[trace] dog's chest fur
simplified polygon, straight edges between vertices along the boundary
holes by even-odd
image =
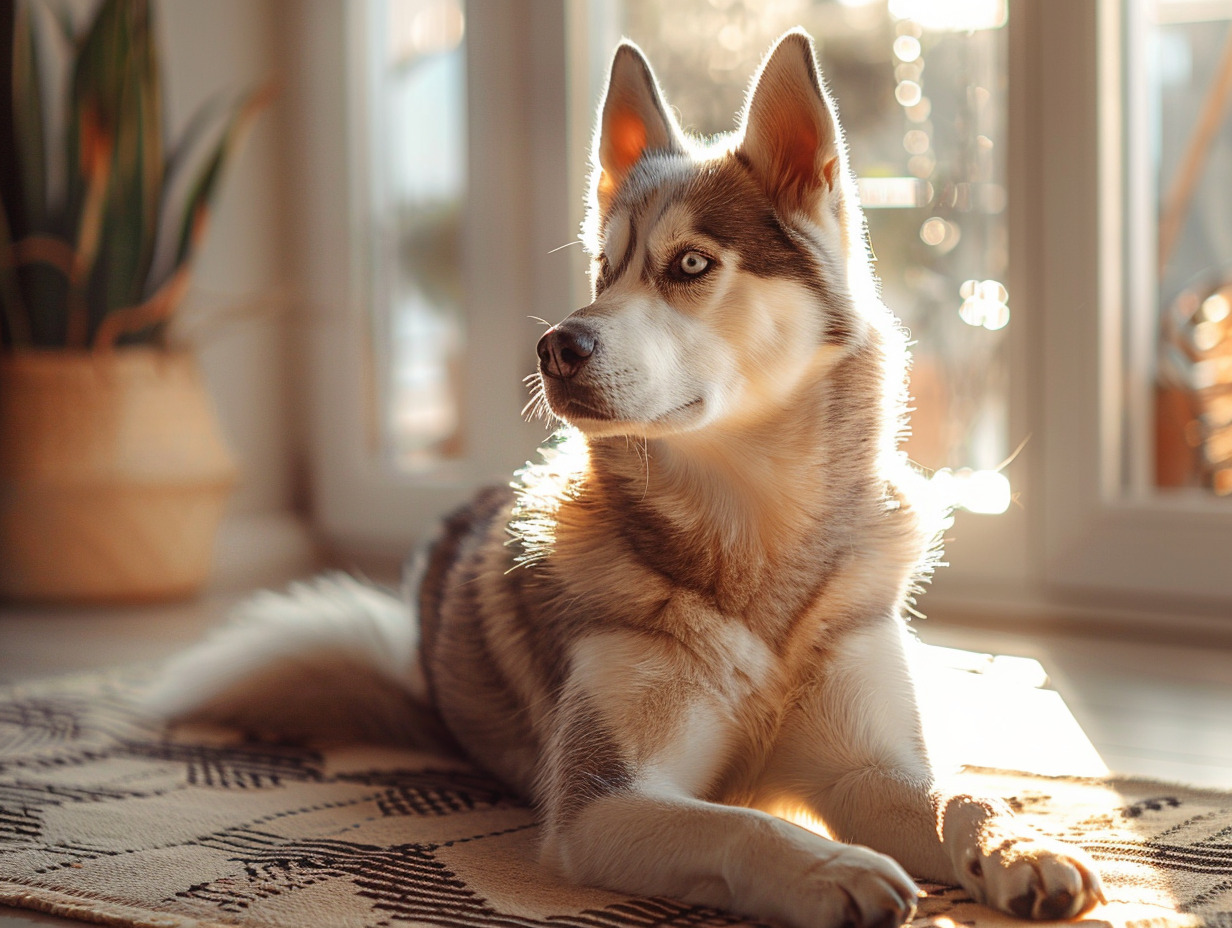
[[[676,460],[654,443],[567,438],[547,462],[524,470],[515,489],[494,491],[451,521],[433,551],[421,594],[425,665],[445,719],[468,752],[530,796],[542,789],[536,770],[568,701],[587,700],[593,730],[619,739],[628,731],[649,756],[676,736],[681,710],[704,705],[723,758],[708,758],[702,791],[717,798],[747,801],[784,720],[794,709],[793,695],[825,671],[831,644],[869,618],[899,610],[913,572],[924,562],[935,527],[904,501],[901,488],[884,471],[873,432],[881,427],[884,359],[875,341],[803,391],[810,399],[723,441],[745,444],[722,461]],[[591,680],[584,695],[566,690],[570,675]],[[694,745],[673,752],[684,758],[703,750]]]

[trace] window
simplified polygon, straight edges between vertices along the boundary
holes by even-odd
[[[705,0],[625,0],[610,4],[613,14],[592,43],[592,55],[605,64],[617,39],[626,34],[645,50],[670,101],[688,130],[704,136],[733,130],[751,76],[774,41],[786,30],[800,24],[814,36],[823,71],[837,103],[860,188],[886,303],[902,318],[916,342],[912,380],[915,410],[907,452],[917,463],[959,487],[963,506],[982,513],[1001,513],[1011,504],[1011,484],[999,469],[1025,435],[1010,433],[1007,343],[1014,333],[1005,278],[1008,262],[1005,169],[1007,79],[1006,4],[1000,0],[959,4],[833,0],[772,5],[746,0],[715,4]],[[602,74],[591,88],[596,100],[602,86]]]
[[[997,1],[941,11],[919,2],[789,4],[768,13],[752,1],[715,6],[706,0],[665,4],[656,0],[613,2],[569,13],[590,35],[589,46],[570,63],[586,93],[573,96],[569,183],[560,185],[579,220],[590,119],[614,44],[622,33],[641,41],[690,130],[707,135],[731,129],[751,73],[776,37],[799,22],[819,37],[827,74],[839,92],[888,300],[919,340],[913,384],[919,402],[909,451],[919,463],[966,488],[967,508],[998,513],[1010,504],[1010,484],[997,470],[1009,451],[1005,341],[1010,314],[1004,277],[1007,261],[1003,143],[1005,112],[1005,2]],[[359,129],[371,143],[358,169],[367,171],[364,202],[372,290],[377,443],[389,469],[429,482],[446,472],[461,477],[483,446],[468,446],[463,420],[482,415],[483,396],[470,393],[465,361],[470,329],[495,308],[467,303],[469,283],[462,252],[465,222],[481,223],[502,201],[465,198],[468,22],[489,12],[458,0],[371,0],[363,7],[366,118]],[[555,267],[576,291],[584,290],[581,262],[560,260]],[[556,322],[572,305],[539,307],[536,314]],[[470,100],[484,94],[486,73],[477,69]],[[711,31],[718,43],[698,43],[696,37]],[[520,338],[529,347],[534,333],[526,328]],[[575,239],[572,227],[558,245]]]
[[[1140,392],[1153,392],[1155,429],[1129,439],[1127,470],[1132,490],[1201,488],[1208,495],[1195,505],[1220,505],[1214,498],[1232,495],[1232,274],[1232,215],[1224,206],[1232,200],[1232,8],[1228,4],[1188,0],[1140,0],[1129,6],[1126,22],[1126,155],[1129,207],[1136,220],[1127,230],[1126,253],[1134,255],[1130,311],[1140,322],[1133,335],[1144,356],[1130,359],[1135,370],[1154,372],[1154,383],[1134,385]]]
[[[314,3],[297,7],[288,41],[294,59],[289,94],[297,140],[294,188],[304,193],[290,222],[305,319],[311,324],[305,352],[312,390],[308,405],[315,522],[329,539],[347,549],[398,552],[431,530],[437,517],[468,499],[478,485],[505,482],[547,434],[542,424],[523,422],[524,377],[534,369],[537,316],[564,316],[571,304],[572,255],[554,249],[576,237],[566,190],[566,31],[559,3],[473,3],[444,0],[366,0],[354,3]]]
[[[1150,608],[1171,613],[1220,611],[1232,593],[1225,552],[1232,550],[1232,512],[1209,491],[1168,491],[1158,487],[1154,436],[1167,422],[1154,416],[1157,387],[1167,383],[1166,342],[1159,337],[1170,304],[1187,285],[1181,278],[1212,260],[1207,247],[1219,248],[1219,229],[1193,227],[1204,211],[1192,212],[1176,242],[1191,240],[1183,259],[1172,253],[1160,274],[1161,218],[1172,215],[1167,192],[1196,127],[1181,127],[1192,107],[1177,107],[1166,130],[1160,110],[1171,77],[1162,57],[1188,49],[1200,85],[1200,58],[1182,26],[1203,4],[1104,1],[1097,5],[1050,6],[1036,11],[1038,104],[1032,115],[1039,144],[1032,152],[1040,207],[1034,234],[1042,273],[1039,292],[1043,318],[1039,387],[1045,437],[1041,475],[1047,495],[1042,536],[1044,579],[1058,589],[1107,606]],[[1203,27],[1219,42],[1227,25],[1207,19]],[[1206,188],[1213,205],[1227,196]],[[1218,174],[1208,172],[1200,183],[1217,184]]]
[[[413,473],[465,455],[462,421],[465,393],[462,371],[466,345],[463,311],[462,223],[466,208],[467,155],[466,10],[463,0],[373,0],[368,5],[367,25],[370,158],[367,208],[373,277],[373,318],[381,447],[393,466]]]
[[[846,126],[888,301],[918,339],[915,391],[920,399],[912,454],[926,466],[992,472],[1025,441],[1021,454],[1004,471],[1013,498],[1001,516],[961,514],[927,610],[986,600],[995,611],[1026,603],[1037,614],[1098,609],[1203,614],[1232,601],[1232,579],[1221,553],[1232,549],[1232,519],[1218,483],[1218,412],[1191,412],[1166,446],[1155,438],[1171,420],[1154,412],[1184,380],[1167,354],[1178,318],[1189,352],[1216,341],[1222,323],[1216,278],[1227,266],[1227,117],[1201,147],[1191,140],[1228,61],[1228,8],[1201,0],[1101,0],[1088,4],[1039,4],[1014,0],[789,0],[769,6],[744,1],[654,0],[446,4],[461,13],[461,37],[452,48],[466,100],[465,145],[456,307],[438,315],[418,261],[440,269],[430,251],[401,266],[386,253],[432,214],[425,208],[408,225],[371,175],[375,97],[354,79],[357,62],[370,62],[371,15],[404,4],[422,12],[437,0],[372,0],[361,4],[315,4],[303,20],[302,73],[305,183],[315,191],[299,222],[301,264],[312,306],[322,313],[312,356],[318,518],[329,535],[348,543],[403,544],[481,481],[504,481],[546,431],[521,422],[521,378],[533,369],[538,317],[555,322],[587,299],[581,250],[563,247],[576,239],[595,102],[616,40],[625,32],[644,46],[688,128],[704,132],[726,130],[741,102],[746,81],[775,34],[798,22],[814,33]],[[398,391],[425,388],[392,359],[411,351],[420,322],[397,324],[398,291],[413,313],[451,329],[439,353],[420,366],[438,379],[428,415],[398,416]],[[1155,273],[1162,203],[1197,148],[1205,148],[1171,266]],[[1165,447],[1191,455],[1177,478],[1161,462]],[[404,280],[372,273],[382,260],[409,273]],[[373,204],[393,209],[384,225],[371,223]],[[394,67],[398,81],[421,80]]]

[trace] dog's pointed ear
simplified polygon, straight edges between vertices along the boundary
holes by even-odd
[[[823,85],[810,38],[802,29],[785,33],[765,59],[751,89],[742,122],[743,137],[739,149],[779,211],[789,215],[800,211],[814,216],[824,200],[840,191],[843,171],[841,130]]]
[[[626,39],[616,50],[603,102],[595,148],[596,171],[598,175],[597,192],[601,203],[611,198],[646,151],[682,151],[678,127],[668,112],[659,87],[648,62],[638,47]]]

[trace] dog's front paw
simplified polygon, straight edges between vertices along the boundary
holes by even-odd
[[[807,870],[795,887],[800,894],[801,917],[797,923],[835,928],[896,928],[909,922],[915,914],[919,889],[903,868],[890,857],[860,846],[845,846],[831,859],[818,862]]]
[[[1013,915],[1030,919],[1065,919],[1077,917],[1105,900],[1098,872],[1089,857],[1080,849],[1039,836],[1010,838],[988,849],[968,848],[961,866],[960,878],[965,889],[978,901]]]

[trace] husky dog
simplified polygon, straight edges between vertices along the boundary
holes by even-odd
[[[365,684],[371,708],[347,711],[362,731],[396,729],[410,700],[428,701],[469,756],[534,802],[544,823],[543,857],[573,881],[636,893],[672,896],[794,926],[893,926],[911,919],[919,892],[911,876],[960,884],[980,902],[1026,918],[1066,918],[1085,912],[1103,899],[1097,872],[1086,854],[1030,831],[999,801],[942,793],[929,766],[907,661],[904,610],[914,587],[932,567],[945,511],[932,507],[898,445],[905,424],[905,334],[879,298],[842,134],[806,33],[794,30],[777,42],[754,80],[737,134],[707,146],[681,133],[640,50],[626,42],[615,55],[599,121],[586,241],[593,257],[593,301],[542,335],[535,403],[572,428],[546,459],[451,517],[415,569],[406,603],[342,578],[254,600],[239,624],[174,662],[160,697],[177,712],[204,711],[281,664],[302,674],[282,703]],[[824,822],[829,838],[778,817],[794,809]],[[247,706],[275,711],[270,688]],[[344,668],[344,657],[367,667],[366,677]]]

